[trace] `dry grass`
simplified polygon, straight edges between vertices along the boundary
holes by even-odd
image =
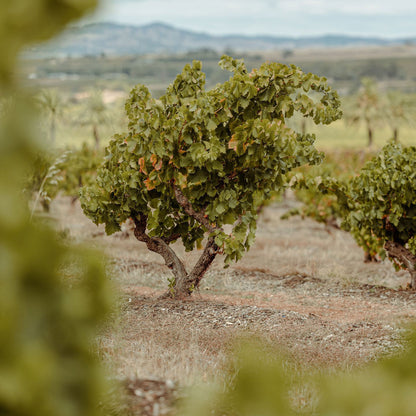
[[[60,199],[54,205],[52,214],[67,230],[71,238],[104,249],[109,259],[109,274],[117,289],[120,301],[114,322],[102,335],[99,341],[101,355],[113,373],[122,378],[133,379],[171,380],[181,386],[188,386],[200,381],[215,380],[220,383],[226,383],[224,372],[229,354],[238,338],[262,339],[264,343],[283,348],[295,361],[325,371],[337,368],[348,369],[401,349],[400,340],[402,332],[398,325],[415,319],[416,293],[399,289],[407,284],[407,276],[404,272],[396,273],[389,263],[364,264],[362,251],[347,233],[336,231],[330,234],[321,226],[311,221],[295,218],[285,221],[279,219],[293,200],[266,208],[260,220],[255,245],[240,262],[227,269],[222,268],[222,259],[217,259],[204,279],[200,288],[188,301],[161,300],[157,298],[167,289],[167,280],[170,274],[162,259],[133,238],[108,237],[82,216],[79,207],[70,206],[65,199]],[[177,245],[178,250],[189,267],[200,253],[186,253]]]

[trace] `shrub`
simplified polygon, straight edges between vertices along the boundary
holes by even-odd
[[[95,182],[99,165],[102,163],[103,157],[102,153],[98,150],[89,146],[84,143],[80,149],[70,149],[54,154],[49,154],[45,152],[38,154],[27,176],[24,187],[26,192],[30,198],[34,198],[32,213],[36,210],[38,202],[42,205],[44,211],[49,211],[50,204],[59,194],[70,196],[74,202],[79,196],[79,192],[82,186],[91,185]]]
[[[384,146],[381,152],[364,166],[359,175],[350,181],[343,202],[346,212],[344,228],[358,229],[365,240],[377,241],[378,252],[383,256],[385,251],[396,266],[407,269],[411,276],[410,286],[416,289],[416,146],[404,147],[399,144],[389,144]]]
[[[320,189],[320,184],[334,178],[339,182],[346,183],[352,179],[363,166],[366,161],[369,161],[374,154],[369,152],[343,151],[339,152],[326,153],[323,163],[317,166],[309,167],[301,167],[293,174],[294,178],[292,182],[295,195],[301,206],[291,209],[282,216],[282,219],[287,219],[292,216],[300,215],[303,218],[308,217],[319,223],[325,224],[326,228],[329,233],[331,229],[341,229],[340,225],[345,215],[344,208],[338,201],[337,195],[324,188],[325,193]],[[349,231],[353,235],[365,252],[364,261],[376,261],[377,247],[377,242],[372,238],[369,239],[360,233],[360,229],[350,227]],[[363,238],[367,238],[366,242]]]
[[[17,0],[2,5],[0,16],[0,88],[2,96],[14,103],[0,119],[0,186],[2,193],[0,206],[0,414],[10,416],[57,416],[97,416],[104,413],[100,407],[106,391],[102,371],[92,350],[92,341],[109,308],[109,292],[102,265],[79,250],[67,247],[57,242],[56,233],[31,223],[27,205],[22,197],[22,184],[29,167],[33,165],[39,149],[33,136],[34,118],[30,99],[16,84],[15,70],[18,54],[31,43],[48,38],[62,29],[65,24],[89,10],[97,3],[93,0],[80,1],[68,0]],[[72,288],[62,282],[65,276],[73,284]],[[63,267],[71,273],[68,277],[63,272]]]
[[[257,415],[268,416],[310,415],[319,416],[412,416],[416,414],[416,399],[413,393],[416,388],[416,338],[414,330],[408,338],[408,350],[398,356],[383,359],[364,368],[354,369],[345,374],[327,374],[322,372],[318,375],[301,363],[294,363],[279,351],[266,351],[263,345],[243,346],[238,354],[232,357],[228,376],[229,384],[225,387],[216,386],[194,391],[182,405],[181,414],[188,416],[196,415],[249,416]]]
[[[329,123],[341,116],[338,96],[326,83],[326,79],[310,74],[304,74],[299,68],[275,63],[265,64],[249,73],[242,61],[224,56],[220,62],[221,67],[233,72],[233,77],[209,91],[204,90],[205,78],[199,61],[187,66],[159,100],[152,98],[147,88],[141,85],[134,87],[126,104],[126,110],[129,118],[128,133],[115,136],[107,149],[106,161],[99,172],[96,186],[82,189],[81,200],[84,213],[97,224],[104,223],[108,234],[120,230],[120,225],[129,218],[134,219],[136,239],[146,243],[149,249],[162,255],[174,275],[171,294],[178,296],[189,294],[195,289],[217,254],[225,254],[225,265],[238,260],[254,241],[258,208],[273,192],[283,189],[287,172],[300,165],[320,162],[322,156],[313,146],[315,136],[298,134],[286,126],[285,121],[297,111],[319,123]],[[190,273],[169,245],[180,238],[187,251],[201,245],[206,234],[207,239],[203,253]],[[225,224],[231,225],[231,231],[225,232]]]
[[[366,163],[356,176],[344,181],[329,177],[312,178],[301,175],[295,177],[293,183],[296,187],[311,189],[315,187],[323,193],[336,198],[337,212],[343,220],[341,227],[352,233],[357,242],[366,252],[373,256],[377,254],[384,259],[387,255],[397,268],[404,268],[408,270],[411,276],[410,288],[416,288],[416,204],[415,200],[416,190],[416,147],[404,147],[399,144],[391,143],[383,147],[379,154]]]

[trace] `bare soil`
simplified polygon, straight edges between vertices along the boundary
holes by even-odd
[[[143,243],[139,243],[128,230],[110,237],[83,216],[79,207],[63,198],[56,200],[52,208],[52,215],[71,238],[105,250],[108,258],[108,271],[119,300],[114,324],[104,331],[99,341],[102,358],[114,375],[124,380],[129,395],[131,414],[156,415],[170,414],[172,407],[182,388],[196,383],[212,381],[223,382],[227,359],[237,339],[255,338],[280,347],[295,360],[314,368],[339,369],[347,370],[386,355],[400,353],[404,325],[414,321],[416,314],[416,293],[405,289],[408,281],[407,272],[395,272],[390,262],[364,263],[362,251],[348,234],[342,231],[327,232],[326,228],[309,220],[295,218],[281,221],[280,216],[296,202],[289,200],[267,207],[259,219],[256,243],[239,263],[224,270],[221,258],[216,259],[198,291],[186,300],[176,301],[159,298],[167,289],[170,272],[157,255],[148,251]],[[185,253],[178,244],[177,249],[188,267],[196,261],[199,252]]]

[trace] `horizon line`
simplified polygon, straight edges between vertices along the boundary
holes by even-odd
[[[190,33],[201,34],[216,38],[238,36],[238,37],[253,38],[279,38],[294,39],[330,37],[335,37],[339,36],[347,38],[374,39],[380,40],[399,41],[416,40],[416,34],[412,35],[391,36],[356,34],[352,34],[344,32],[337,32],[306,35],[302,35],[292,36],[276,34],[246,34],[239,32],[224,34],[215,34],[208,32],[189,29],[161,21],[157,21],[141,24],[126,23],[106,20],[100,21],[96,21],[79,21],[73,24],[68,25],[68,28],[79,28],[87,26],[100,24],[105,25],[113,25],[123,27],[141,28],[149,26],[159,25]]]

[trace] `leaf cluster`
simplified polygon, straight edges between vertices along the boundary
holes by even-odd
[[[342,220],[341,227],[350,232],[361,247],[369,254],[373,256],[378,255],[385,257],[384,245],[387,241],[391,241],[409,249],[411,253],[416,254],[415,236],[416,228],[416,205],[415,201],[416,189],[416,147],[404,147],[399,144],[389,143],[375,156],[368,161],[356,175],[347,177],[337,176],[329,170],[327,175],[317,176],[299,173],[293,177],[292,183],[298,190],[297,195],[303,197],[304,207],[296,212],[291,212],[287,215],[300,213],[313,218],[323,223],[328,219],[328,215],[333,215]],[[328,204],[328,210],[316,211],[322,209],[323,202]]]
[[[39,201],[45,210],[47,211],[52,200],[56,198],[58,194],[62,194],[76,198],[79,196],[79,191],[82,186],[91,185],[95,182],[98,168],[101,164],[104,156],[97,150],[84,143],[80,149],[70,148],[56,153],[49,153],[43,152],[38,154],[27,175],[24,186],[24,190],[29,196],[36,195],[35,199]]]
[[[412,253],[416,255],[416,248],[414,242],[416,230],[416,146],[405,147],[399,144],[391,143],[383,147],[380,153],[365,165],[358,176],[350,181],[348,188],[348,199],[346,207],[348,211],[344,223],[344,227],[360,229],[362,234],[374,236],[379,243],[379,252],[383,252],[382,248],[385,242],[390,241],[398,243],[403,247],[407,246]]]
[[[192,216],[188,215],[175,197],[175,188],[179,189],[189,202],[195,212],[200,213],[214,227],[215,242],[226,255],[226,262],[238,260],[254,239],[257,208],[275,192],[284,188],[287,175],[294,167],[321,162],[321,155],[313,146],[315,136],[296,133],[285,124],[297,112],[317,123],[329,123],[341,116],[339,97],[327,84],[324,78],[302,72],[299,68],[275,63],[267,63],[249,73],[242,61],[224,55],[220,63],[221,67],[234,73],[230,79],[210,90],[205,90],[205,76],[198,61],[186,66],[160,99],[154,99],[144,85],[138,85],[132,90],[125,107],[129,119],[128,133],[116,135],[107,148],[105,162],[98,175],[97,186],[82,189],[82,205],[85,213],[96,223],[105,223],[107,234],[117,231],[126,219],[141,214],[147,216],[147,229],[150,236],[158,236],[170,242],[180,238],[188,251],[200,243],[208,229]],[[232,225],[232,231],[226,234],[222,227],[227,224]],[[308,95],[311,91],[316,95],[313,99]]]
[[[373,154],[369,152],[340,151],[326,152],[324,160],[320,165],[310,166],[303,166],[293,171],[291,175],[291,182],[296,198],[302,205],[289,211],[282,216],[283,220],[295,215],[299,215],[303,218],[308,217],[320,223],[337,226],[341,222],[342,214],[336,195],[329,192],[322,192],[318,188],[322,181],[331,178],[335,178],[340,181],[346,182],[356,175],[356,173]]]
[[[84,143],[80,149],[70,149],[68,155],[65,160],[61,165],[62,173],[62,181],[59,182],[58,191],[68,196],[74,197],[78,197],[81,187],[91,185],[95,182],[99,166],[102,164],[103,158],[103,152]]]
[[[181,414],[188,416],[196,414],[203,416],[213,415],[242,416],[260,415],[269,416],[279,415],[360,416],[376,415],[381,416],[413,416],[416,412],[416,398],[412,393],[416,387],[416,338],[414,327],[407,340],[407,350],[398,356],[382,359],[365,367],[335,374],[328,372],[317,372],[300,363],[291,361],[286,354],[270,347],[267,351],[264,345],[252,344],[239,346],[238,352],[229,359],[231,363],[228,377],[229,383],[226,388],[217,385],[196,389],[183,405]]]

